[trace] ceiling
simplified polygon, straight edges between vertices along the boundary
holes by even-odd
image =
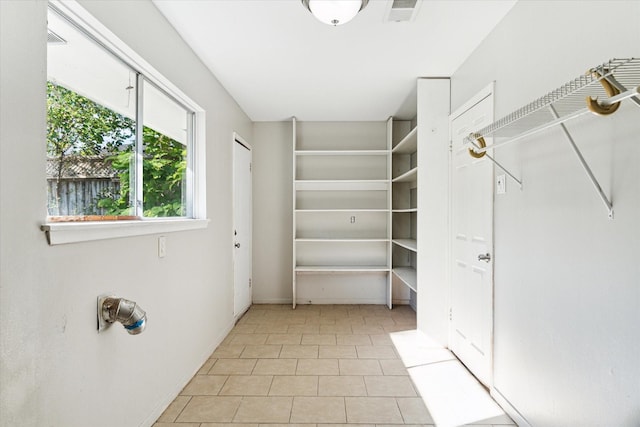
[[[515,0],[418,0],[418,10],[413,22],[389,22],[385,20],[393,0],[371,0],[366,8],[348,24],[334,27],[318,22],[298,0],[153,0],[155,4],[253,121],[280,121],[295,116],[300,120],[317,121],[378,121],[393,116],[410,120],[415,114],[415,96],[416,78],[451,76],[478,45],[515,4]]]

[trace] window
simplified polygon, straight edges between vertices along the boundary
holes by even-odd
[[[48,17],[47,82],[47,159],[48,221],[70,221],[163,218],[194,218],[194,135],[196,115],[194,110],[100,42],[95,37],[59,11],[50,8]]]
[[[48,18],[47,79],[47,222],[41,226],[50,245],[101,239],[206,228],[204,111],[141,57],[122,42],[75,1],[50,0]]]

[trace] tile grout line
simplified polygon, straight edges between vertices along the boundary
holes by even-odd
[[[346,401],[346,397],[344,396],[342,397],[343,401],[343,405],[345,413],[344,412],[345,416],[344,419],[347,424],[349,423],[348,416]]]
[[[403,423],[403,424],[407,424],[405,417],[401,409],[399,404],[398,399],[396,396],[394,399],[396,403],[396,407],[397,407],[402,419]]]
[[[172,422],[173,423],[177,422],[178,419],[182,414],[190,402],[192,400],[193,396],[189,396],[187,401],[183,407],[179,412]],[[175,402],[175,399],[174,400]]]
[[[230,423],[233,423],[244,400],[245,396],[241,396],[240,402],[236,408],[232,417],[231,418]]]
[[[291,396],[291,406],[289,412],[289,418],[288,423],[291,424],[292,418],[293,408],[295,400],[295,396]]]
[[[229,380],[231,376],[232,375],[226,375],[226,379],[224,381],[222,385],[216,394],[216,396],[220,396],[220,394],[224,388],[224,387]]]

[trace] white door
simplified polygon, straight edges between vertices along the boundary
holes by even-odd
[[[234,316],[238,316],[244,313],[251,305],[252,297],[252,181],[251,165],[252,159],[251,147],[238,136],[234,134],[233,171],[233,213],[234,289]]]
[[[451,349],[475,376],[485,385],[490,386],[492,381],[493,319],[493,263],[491,259],[493,252],[493,163],[486,158],[475,159],[468,154],[469,144],[463,144],[463,138],[493,121],[493,97],[491,92],[478,102],[456,112],[450,117],[452,148],[452,259],[452,302],[450,339]]]

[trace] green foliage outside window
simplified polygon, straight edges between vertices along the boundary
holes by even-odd
[[[131,215],[131,174],[135,135],[135,122],[74,92],[48,81],[47,88],[47,154],[56,160],[56,180],[60,183],[66,165],[75,157],[97,155],[104,156],[118,176],[120,184],[118,194],[102,194],[87,211],[103,208],[108,215]],[[184,187],[186,167],[186,146],[146,126],[143,129],[143,204],[145,217],[158,217],[185,216]],[[60,200],[61,195],[57,194],[55,199]]]

